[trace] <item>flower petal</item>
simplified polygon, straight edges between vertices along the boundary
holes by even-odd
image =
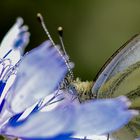
[[[23,22],[23,19],[22,18],[18,18],[16,22],[6,35],[3,39],[0,46],[0,58],[5,58],[5,57],[10,59],[12,60],[12,64],[16,64],[19,61],[20,57],[20,56],[23,52],[24,47],[28,44],[29,40],[29,34],[27,26],[22,26]]]
[[[118,97],[120,98],[110,99],[102,99],[94,101],[91,101],[87,103],[81,105],[77,110],[76,123],[73,128],[74,132],[76,132],[76,135],[82,136],[86,136],[99,135],[106,134],[116,130],[122,127],[126,124],[131,120],[133,116],[137,114],[137,112],[132,110],[128,110],[128,100],[124,97]]]
[[[23,120],[19,121],[14,119],[17,117],[11,118],[11,119],[7,125],[2,130],[3,134],[9,135],[17,137],[28,138],[33,138],[31,139],[38,138],[45,138],[54,137],[61,134],[64,134],[66,128],[68,128],[71,123],[74,119],[73,117],[74,107],[69,105],[67,108],[59,108],[55,110],[46,112],[37,112],[33,114],[31,114],[25,121]],[[73,132],[69,132],[65,134],[71,134]]]
[[[65,76],[67,72],[67,67],[64,60],[60,55],[54,46],[53,47],[50,41],[46,41],[39,46],[41,47],[36,48],[31,51],[24,57],[19,66],[19,68],[15,82],[12,87],[8,94],[7,99],[11,108],[14,112],[21,112],[27,108],[51,93],[58,88],[59,85]]]
[[[45,138],[54,137],[58,135],[71,133],[76,135],[83,136],[83,138],[86,136],[97,135],[101,135],[103,134],[112,132],[120,128],[129,122],[136,113],[136,112],[132,110],[128,110],[128,101],[127,99],[123,97],[118,97],[120,98],[110,99],[104,99],[93,101],[79,105],[76,105],[68,102],[65,106],[56,108],[55,110],[44,112],[37,112],[30,115],[28,119],[17,121],[19,120],[14,120],[14,118],[10,119],[9,123],[2,130],[6,135],[10,135],[25,138]]]
[[[70,134],[61,134],[59,135],[54,137],[44,138],[39,138],[41,137],[37,138],[20,138],[23,140],[80,140],[82,139],[73,138],[69,137],[72,135]]]

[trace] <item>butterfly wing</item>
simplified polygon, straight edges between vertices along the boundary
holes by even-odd
[[[124,95],[128,97],[132,102],[132,108],[140,110],[140,62],[138,62],[130,66],[125,70],[124,71],[117,74],[108,81],[102,86],[101,87],[98,92],[98,97],[101,98],[116,97],[122,95]],[[128,136],[127,140],[134,140],[136,137],[140,137],[140,115],[134,119],[120,131],[114,134],[114,137],[119,139],[120,140],[124,140]]]
[[[132,108],[136,109],[140,109],[140,35],[137,35],[129,42],[123,47],[118,50],[109,61],[101,71],[100,73],[101,73],[98,77],[96,82],[92,89],[93,93],[98,95],[98,98],[105,98],[116,97],[120,95],[124,95],[128,97],[129,97],[132,102]],[[140,114],[138,117],[134,119],[127,125],[122,129],[113,134],[113,138],[114,137],[118,140],[122,140],[126,139],[129,140],[133,140],[138,137],[140,136],[140,130],[139,132],[140,126]]]
[[[140,35],[136,35],[127,42],[111,56],[104,65],[101,69],[96,77],[96,81],[92,89],[92,91],[95,95],[96,94],[101,86],[102,85],[113,76],[117,73],[122,71],[128,67],[129,66],[139,61],[140,59],[140,54],[139,56],[140,50]]]

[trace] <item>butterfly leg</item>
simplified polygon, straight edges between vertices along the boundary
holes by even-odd
[[[111,135],[107,134],[107,140],[109,140],[110,136]]]

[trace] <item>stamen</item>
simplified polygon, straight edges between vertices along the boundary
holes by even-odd
[[[2,68],[0,72],[0,80],[2,80],[4,75],[6,74],[4,73],[7,73],[11,67],[12,65],[11,64],[11,60],[9,59],[3,59],[0,64],[1,64]]]
[[[4,99],[5,101],[5,97],[9,88],[11,85],[8,80],[10,79],[10,83],[12,79],[13,82],[13,78],[14,79],[17,72],[18,63],[14,66],[11,65],[11,63],[10,59],[4,59],[1,61],[1,65],[3,65],[2,69],[0,73],[0,103],[1,105]]]
[[[0,88],[4,87],[3,88],[3,90],[1,90],[0,103],[1,104],[5,98],[8,93],[9,88],[11,87],[14,81],[16,76],[14,75],[10,75],[7,80],[6,82],[6,80],[2,80],[1,83],[2,83]]]
[[[12,51],[12,49],[10,49],[3,57],[3,59],[7,57]]]
[[[48,104],[56,98],[54,95],[52,98],[48,100],[45,104],[44,104],[38,109],[40,110],[47,106],[48,105],[50,105]]]
[[[43,100],[42,104],[40,105],[39,110],[42,110],[45,107],[51,104],[54,102],[55,103],[56,100],[55,100],[56,98],[60,98],[58,100],[62,100],[63,97],[62,94],[59,93],[59,89],[57,90],[53,97],[53,96],[51,98],[47,100],[45,99]],[[46,100],[46,101],[45,100]]]
[[[14,66],[10,68],[9,67],[9,71],[8,69],[4,75],[3,74],[2,81],[7,82],[7,81],[11,75],[16,75],[17,71],[17,67],[15,66]]]
[[[59,99],[55,101],[49,103],[48,105],[52,105],[53,104],[61,101],[65,99],[66,98],[63,98]]]

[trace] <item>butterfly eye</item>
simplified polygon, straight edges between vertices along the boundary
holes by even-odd
[[[76,95],[76,91],[77,93],[75,86],[74,85],[70,85],[68,88],[68,90],[69,94],[74,95]]]
[[[75,86],[74,85],[70,85],[68,89],[71,90],[76,90]]]
[[[71,87],[73,88],[71,89],[76,90],[76,87],[74,86]]]

